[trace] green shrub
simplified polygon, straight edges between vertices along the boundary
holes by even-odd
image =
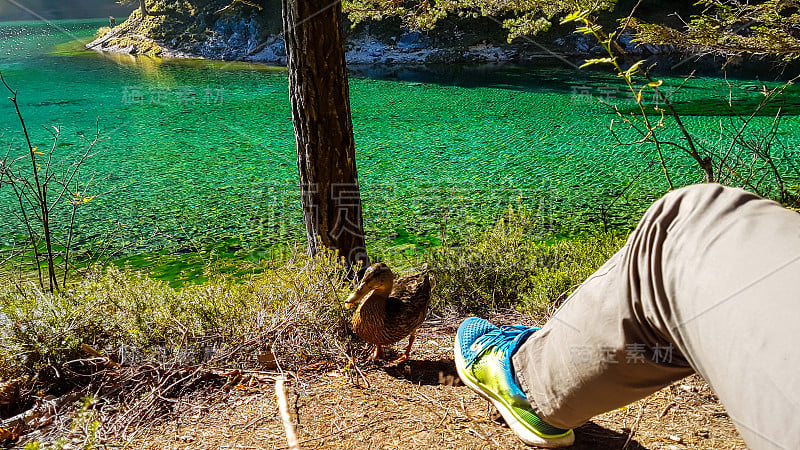
[[[0,289],[0,378],[23,376],[58,377],[65,363],[87,356],[81,345],[86,344],[108,355],[117,362],[130,363],[174,361],[188,364],[223,358],[226,363],[255,360],[255,354],[271,347],[283,367],[293,367],[318,361],[345,361],[344,346],[350,338],[347,325],[348,314],[341,303],[350,288],[344,265],[328,252],[313,259],[296,250],[283,260],[248,279],[236,281],[213,275],[207,283],[173,290],[166,282],[151,279],[142,274],[112,266],[56,293],[44,292],[33,283],[20,283]]]
[[[500,308],[514,309],[531,314],[541,313],[564,299],[578,285],[598,268],[624,244],[624,237],[618,234],[610,233],[545,241],[537,240],[537,227],[535,218],[527,211],[510,211],[492,228],[478,235],[462,237],[459,245],[441,247],[431,254],[428,263],[436,280],[434,308],[445,311],[450,310],[460,314],[474,314],[483,315]]]
[[[329,252],[312,259],[296,248],[279,261],[266,262],[262,272],[239,280],[211,274],[206,283],[178,288],[129,269],[111,267],[96,272],[56,293],[45,292],[33,282],[6,283],[0,294],[0,378],[31,377],[47,382],[63,378],[65,365],[88,356],[82,345],[88,345],[121,363],[173,362],[180,365],[207,362],[229,366],[255,361],[256,355],[271,347],[283,367],[295,368],[321,361],[346,363],[348,348],[359,344],[354,341],[348,325],[350,314],[341,304],[352,286],[346,276],[346,267]],[[525,211],[509,211],[489,231],[460,238],[457,245],[440,246],[422,255],[435,279],[434,308],[440,311],[485,315],[504,307],[531,314],[542,313],[560,302],[623,244],[623,236],[609,234],[538,241],[536,219]]]
[[[551,245],[536,244],[540,246],[546,246],[550,262],[534,272],[527,289],[523,292],[517,309],[524,313],[534,315],[549,311],[558,306],[585,280],[599,268],[624,245],[625,237],[616,233],[604,233],[557,242]]]

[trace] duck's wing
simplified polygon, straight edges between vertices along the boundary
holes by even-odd
[[[409,333],[418,327],[424,320],[430,303],[431,295],[431,285],[430,278],[426,272],[420,274],[406,277],[395,280],[394,286],[387,304],[387,323],[392,322],[396,327],[408,328]]]

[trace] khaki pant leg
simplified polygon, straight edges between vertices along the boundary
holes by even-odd
[[[587,280],[546,324],[526,342],[512,358],[521,385],[540,417],[555,426],[573,429],[596,415],[631,403],[695,371],[708,381],[751,448],[794,448],[800,440],[800,215],[739,189],[710,184],[694,186],[672,192],[652,205],[623,248]]]

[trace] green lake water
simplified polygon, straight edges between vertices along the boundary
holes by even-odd
[[[44,126],[60,125],[62,134],[55,154],[68,156],[80,150],[99,122],[101,137],[96,156],[87,162],[84,172],[107,176],[101,190],[114,189],[78,210],[77,246],[88,249],[104,240],[130,254],[191,249],[212,242],[237,242],[237,248],[267,248],[272,244],[303,239],[286,69],[251,64],[106,55],[81,50],[76,40],[87,41],[106,20],[0,24],[0,71],[19,94],[19,102],[35,144],[47,149],[52,141]],[[607,128],[614,114],[594,97],[603,97],[624,109],[632,106],[614,75],[549,65],[522,67],[410,68],[356,68],[350,80],[359,174],[364,202],[364,219],[370,245],[385,248],[414,236],[436,236],[468,227],[488,226],[506,208],[524,206],[542,217],[543,226],[560,233],[631,227],[648,204],[667,190],[652,147],[616,147]],[[716,141],[721,122],[727,121],[724,101],[730,89],[723,78],[693,78],[674,98],[688,125],[710,142]],[[794,159],[800,141],[798,88],[788,90],[778,142]],[[24,230],[11,213],[14,206],[9,188],[0,189],[0,243],[7,248],[19,240]],[[1,143],[13,155],[22,155],[22,136],[11,103],[4,99],[0,104]],[[699,181],[701,174],[687,157],[672,153],[666,155],[673,178],[681,185]],[[733,79],[730,90],[736,104],[745,107],[759,101],[761,81]],[[755,117],[755,124],[772,122],[771,116]],[[678,85],[681,80],[666,78],[666,84]]]

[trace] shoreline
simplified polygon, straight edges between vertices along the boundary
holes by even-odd
[[[522,64],[548,59],[558,59],[579,66],[585,59],[602,57],[606,51],[594,38],[580,33],[546,33],[507,42],[507,31],[491,28],[474,30],[464,23],[454,24],[428,31],[417,31],[399,26],[368,23],[346,31],[345,41],[346,61],[352,65],[517,63]],[[218,16],[208,10],[176,22],[163,16],[142,16],[135,9],[126,21],[112,28],[104,27],[98,30],[98,36],[85,47],[97,51],[158,57],[197,58],[226,61],[237,61],[279,65],[286,65],[286,51],[280,23],[273,23],[254,13]],[[669,45],[638,44],[630,33],[620,36],[619,44],[631,57],[644,59],[678,55],[682,57],[687,53]]]
[[[503,63],[526,62],[518,50],[488,43],[469,46],[465,50],[431,46],[417,47],[411,46],[407,47],[385,44],[370,34],[348,39],[346,55],[348,65],[355,65],[452,64]],[[231,61],[286,66],[286,55],[283,41],[279,35],[273,35],[250,51],[239,57],[229,59],[224,52],[212,53],[196,53],[172,47],[169,43],[135,34],[115,33],[113,30],[85,45],[86,49],[101,52],[171,58]],[[550,55],[546,54],[526,55],[528,61],[544,58],[574,58],[578,55],[569,55],[554,52]],[[158,48],[155,53],[148,50]]]
[[[549,49],[540,45],[533,52],[530,45],[499,45],[487,42],[461,48],[432,46],[419,32],[403,34],[418,34],[405,44],[387,44],[372,35],[363,33],[348,38],[346,44],[346,60],[348,67],[359,73],[366,74],[375,70],[382,72],[400,70],[404,67],[484,65],[528,65],[543,61],[558,62],[563,65],[578,68],[588,59],[600,56],[596,48],[591,48],[575,34],[567,36],[571,42],[566,43],[564,38],[556,39],[561,43],[562,49]],[[790,79],[795,67],[800,71],[800,62],[791,62],[782,67],[775,64],[764,55],[750,55],[724,56],[678,49],[669,45],[635,44],[630,38],[623,40],[623,47],[634,60],[641,59],[651,65],[654,73],[661,75],[682,76],[691,74],[778,81]],[[123,24],[82,46],[95,52],[149,57],[249,63],[278,67],[287,66],[283,38],[278,34],[271,35],[268,39],[234,58],[222,50],[199,53],[176,48],[169,43],[135,34],[111,33],[121,28]]]

